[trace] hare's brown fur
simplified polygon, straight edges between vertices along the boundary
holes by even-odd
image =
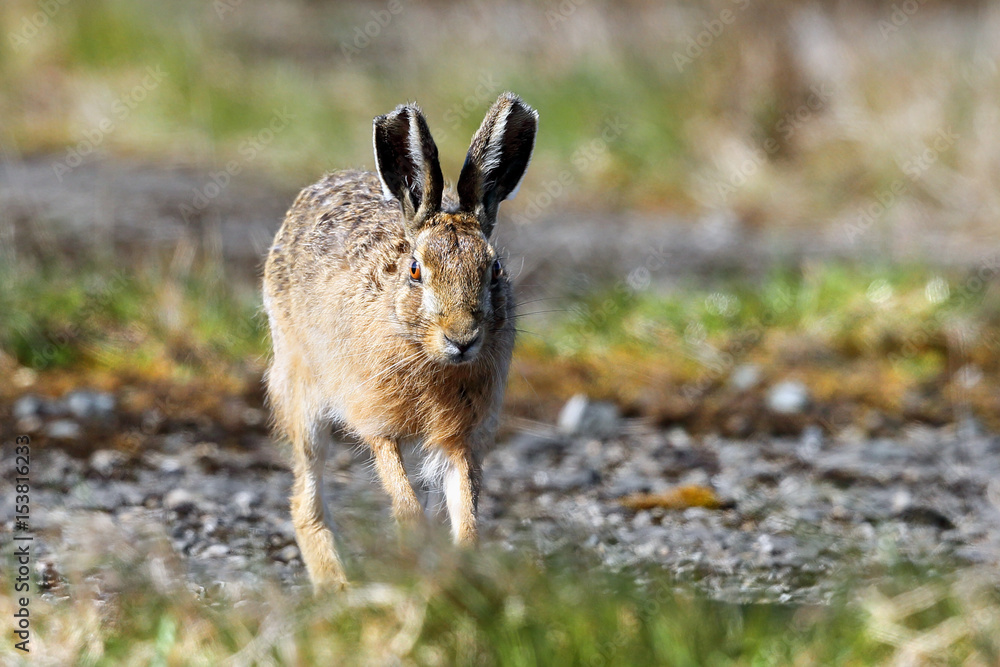
[[[334,173],[299,193],[275,239],[265,267],[264,296],[275,352],[266,382],[277,427],[291,440],[295,456],[292,516],[304,560],[316,587],[342,586],[346,580],[335,546],[321,490],[326,445],[322,433],[330,421],[342,424],[371,448],[380,480],[392,499],[394,515],[402,522],[416,520],[423,512],[401,463],[400,441],[420,440],[442,479],[454,538],[463,544],[476,540],[476,505],[480,482],[479,456],[494,438],[514,340],[512,289],[488,240],[499,200],[509,196],[526,167],[534,137],[535,113],[513,95],[502,95],[478,132],[459,183],[460,197],[444,196],[435,147],[418,108],[408,105],[375,120],[376,173],[350,171]]]

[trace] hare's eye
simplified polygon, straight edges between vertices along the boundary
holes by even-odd
[[[503,267],[501,262],[498,258],[494,263],[492,269],[492,280],[494,283],[498,281],[503,274]]]
[[[410,266],[409,273],[411,280],[417,282],[421,282],[421,268],[419,263],[417,260],[413,260]]]

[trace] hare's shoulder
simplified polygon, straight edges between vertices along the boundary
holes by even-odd
[[[380,182],[374,173],[360,171],[343,171],[330,174],[315,184],[304,189],[293,207],[293,215],[304,223],[299,237],[315,256],[342,257],[353,265],[366,264],[376,259],[383,263],[407,251],[408,243],[401,223],[399,205],[384,198]]]

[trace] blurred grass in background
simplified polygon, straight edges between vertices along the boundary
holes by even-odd
[[[867,422],[875,432],[909,418],[942,424],[968,408],[995,425],[997,312],[987,279],[972,297],[954,298],[969,278],[961,269],[898,268],[889,263],[895,249],[927,236],[938,263],[948,264],[953,245],[964,243],[979,254],[997,245],[1000,202],[999,45],[1000,5],[984,2],[925,2],[901,15],[894,3],[715,2],[518,2],[468,5],[238,1],[157,3],[104,0],[44,4],[13,0],[0,7],[0,138],[8,161],[51,153],[70,165],[83,153],[213,169],[231,163],[292,189],[333,168],[371,165],[370,118],[409,98],[420,101],[429,116],[447,174],[454,177],[483,112],[501,90],[514,89],[541,111],[541,133],[528,183],[506,215],[528,223],[546,200],[571,217],[573,210],[607,210],[610,235],[621,213],[645,211],[679,225],[722,217],[744,227],[812,233],[814,246],[845,238],[857,262],[774,270],[759,284],[725,277],[712,286],[692,280],[667,295],[594,291],[552,306],[568,313],[526,318],[509,399],[514,413],[546,419],[578,385],[657,421],[742,435],[774,425],[730,418],[730,412],[758,409],[726,383],[731,372],[746,362],[768,369],[761,386],[792,374],[826,407],[809,417],[829,425]],[[1,345],[18,363],[34,368],[114,369],[197,378],[255,377],[267,348],[254,284],[235,284],[225,266],[195,266],[185,276],[124,261],[111,298],[87,297],[87,287],[113,281],[106,259],[67,266],[23,255],[7,265]],[[790,299],[779,313],[768,300],[777,292]]]
[[[911,225],[913,215],[944,228],[962,225],[996,237],[1000,144],[995,101],[1000,93],[997,44],[1000,10],[991,2],[921,2],[916,13],[896,15],[890,2],[810,3],[787,0],[762,4],[728,0],[704,2],[513,2],[455,7],[446,4],[219,1],[215,3],[108,0],[39,4],[31,0],[9,0],[0,10],[0,113],[8,157],[43,152],[66,153],[94,136],[98,151],[172,163],[220,165],[252,156],[252,167],[291,187],[313,181],[322,171],[351,166],[371,166],[370,119],[405,100],[418,99],[429,116],[447,177],[455,178],[471,136],[489,103],[504,89],[515,90],[541,111],[541,131],[526,196],[510,206],[517,213],[568,169],[570,196],[562,197],[561,206],[668,210],[694,214],[721,210],[750,226],[848,225],[898,184],[887,211],[876,214],[868,246],[879,230]],[[280,112],[294,119],[261,147],[260,134]],[[155,86],[140,90],[150,71],[161,75]],[[114,128],[94,134],[106,118]]]
[[[828,262],[793,270],[776,268],[764,280],[720,279],[710,285],[686,284],[666,294],[610,289],[570,298],[551,311],[547,302],[525,305],[525,312],[541,304],[541,313],[520,318],[520,335],[507,397],[507,414],[550,422],[564,401],[585,386],[592,397],[614,401],[630,415],[651,418],[663,426],[680,425],[695,432],[741,437],[764,432],[797,433],[810,423],[833,433],[849,428],[867,435],[885,435],[912,421],[939,426],[972,415],[991,428],[1000,428],[1000,369],[996,350],[1000,342],[1000,296],[986,290],[978,267],[965,274],[931,273],[919,267],[865,267]],[[268,349],[266,326],[254,286],[230,282],[221,267],[196,266],[189,273],[109,271],[101,266],[80,267],[70,274],[21,262],[16,270],[0,270],[7,289],[0,293],[0,348],[9,353],[9,363],[49,375],[55,387],[66,385],[60,376],[102,378],[112,388],[128,382],[192,383],[203,388],[257,396]],[[814,405],[793,416],[777,417],[765,409],[767,388],[790,378],[803,383]],[[743,386],[733,380],[741,368],[755,377]],[[16,384],[0,389],[0,396],[13,397],[21,390]]]

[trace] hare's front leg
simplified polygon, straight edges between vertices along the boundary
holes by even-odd
[[[376,469],[382,485],[391,498],[394,518],[400,526],[417,524],[423,517],[423,509],[406,474],[398,443],[388,438],[375,437],[365,439],[373,453]]]
[[[327,519],[323,490],[323,469],[325,464],[327,444],[318,434],[318,429],[314,427],[301,430],[292,434],[292,443],[294,450],[294,483],[291,501],[291,513],[298,545],[314,588],[317,592],[327,589],[341,590],[347,585],[347,579],[335,545],[334,536]]]
[[[444,479],[445,498],[450,521],[453,539],[456,544],[467,545],[475,544],[478,538],[477,519],[477,509],[482,477],[481,465],[470,448],[459,448],[448,452],[447,458],[448,464]]]

